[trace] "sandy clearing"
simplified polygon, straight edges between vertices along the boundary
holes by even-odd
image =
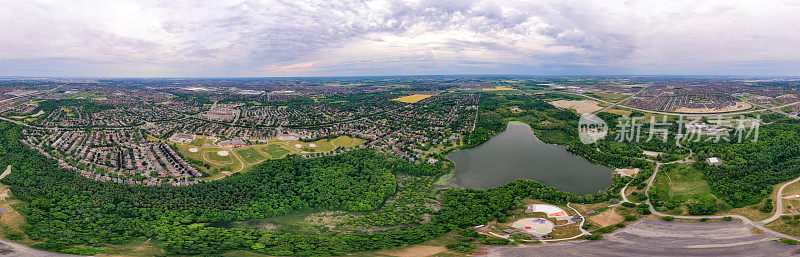
[[[575,110],[578,114],[582,114],[591,113],[603,109],[598,104],[598,102],[591,100],[582,100],[578,101],[572,100],[558,100],[549,103],[553,105],[560,108],[566,108]]]
[[[621,216],[613,211],[613,209],[609,209],[602,213],[588,217],[588,219],[598,224],[603,227],[610,226],[618,223],[623,221],[624,219],[625,218]]]
[[[737,111],[746,110],[752,108],[751,104],[744,102],[737,102],[735,105],[723,107],[724,108],[696,108],[680,107],[676,108],[675,112],[682,113],[720,113]]]
[[[222,151],[219,151],[216,153],[220,156],[227,156],[231,153],[229,151],[225,150],[220,150]]]
[[[437,254],[447,250],[445,247],[438,246],[434,246],[416,245],[417,246],[412,246],[399,249],[395,249],[378,251],[377,253],[387,255],[401,257],[412,257],[429,256]]]

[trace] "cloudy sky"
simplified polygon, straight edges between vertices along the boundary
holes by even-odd
[[[430,74],[574,74],[800,75],[800,2],[793,0],[716,1],[646,0],[542,0],[538,1],[404,0],[393,1],[281,0],[256,1],[240,0],[172,0],[168,1],[120,0],[83,1],[1,0],[0,12],[0,76],[60,76],[161,77],[393,75]]]

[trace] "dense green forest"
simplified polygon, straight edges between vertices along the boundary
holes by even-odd
[[[337,155],[309,159],[289,158],[264,162],[249,171],[211,182],[183,187],[132,186],[95,181],[58,167],[56,162],[40,155],[20,142],[22,127],[6,122],[0,123],[0,166],[12,164],[12,173],[1,181],[10,186],[14,197],[29,204],[16,208],[27,217],[26,234],[32,239],[45,242],[34,246],[41,249],[81,254],[95,254],[92,247],[121,244],[140,236],[152,238],[170,254],[214,254],[239,249],[274,255],[338,255],[420,243],[456,229],[485,223],[495,218],[509,216],[508,209],[520,205],[518,200],[529,197],[556,204],[598,202],[616,198],[619,188],[632,179],[639,184],[652,174],[653,164],[643,159],[642,150],[657,150],[676,156],[686,155],[686,150],[661,141],[623,144],[608,139],[587,146],[577,139],[577,117],[573,112],[556,108],[542,100],[530,96],[483,94],[476,128],[467,141],[468,146],[478,145],[504,129],[508,121],[515,120],[529,124],[541,141],[562,145],[593,162],[612,167],[637,167],[643,170],[634,178],[613,177],[611,187],[605,191],[582,196],[560,191],[532,180],[518,180],[487,190],[459,189],[443,189],[435,192],[442,209],[429,212],[431,221],[421,222],[423,194],[431,190],[430,181],[450,170],[453,166],[442,164],[417,164],[371,150],[359,150]],[[754,201],[762,198],[769,186],[798,175],[797,162],[800,126],[792,121],[781,120],[762,129],[762,140],[756,143],[728,144],[693,143],[688,146],[701,156],[719,156],[726,162],[722,165],[700,167],[714,190],[728,201]],[[363,218],[351,222],[355,224],[380,225],[405,225],[404,229],[370,233],[304,234],[269,231],[255,229],[214,227],[213,223],[273,217],[296,211],[336,210],[363,213]],[[601,117],[609,121],[619,117],[611,113]],[[385,200],[402,194],[391,204]]]
[[[504,215],[517,199],[531,196],[555,203],[574,202],[593,202],[608,199],[608,194],[582,196],[561,192],[534,181],[518,181],[490,190],[447,189],[441,194],[442,209],[432,215],[431,221],[409,229],[362,234],[318,235],[295,234],[251,229],[211,227],[208,223],[276,216],[296,211],[321,209],[359,211],[371,211],[384,205],[384,200],[397,190],[395,175],[439,175],[448,170],[430,165],[412,165],[403,160],[369,150],[353,151],[342,155],[312,159],[292,158],[265,162],[249,172],[233,175],[226,179],[184,187],[162,186],[132,186],[94,181],[57,166],[55,161],[46,158],[20,143],[21,126],[1,122],[0,165],[11,164],[13,172],[1,181],[10,186],[14,196],[30,204],[18,210],[26,215],[26,232],[32,239],[46,242],[34,246],[42,249],[82,254],[96,254],[90,248],[123,243],[140,236],[152,237],[170,254],[189,254],[220,253],[228,250],[243,249],[274,255],[336,255],[417,243],[431,239],[455,228],[480,224]]]
[[[704,160],[709,157],[719,157],[723,162],[719,165],[709,165],[705,162],[698,162],[694,166],[705,174],[706,179],[717,196],[729,203],[734,207],[739,207],[757,203],[772,192],[772,185],[787,181],[800,176],[800,132],[800,121],[792,119],[782,118],[769,125],[762,125],[759,129],[758,139],[754,142],[749,138],[740,143],[735,139],[730,142],[723,140],[717,143],[704,140],[697,142],[687,142],[686,145],[694,150],[698,155],[698,160]]]

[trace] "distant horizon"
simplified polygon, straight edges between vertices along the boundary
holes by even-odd
[[[245,76],[235,77],[205,77],[201,76],[189,77],[114,77],[92,76],[18,76],[0,76],[1,79],[295,79],[344,78],[380,78],[403,77],[684,77],[707,78],[795,78],[800,79],[800,75],[672,75],[668,74],[658,75],[636,75],[614,74],[599,74],[583,75],[579,74],[565,75],[547,75],[503,74],[441,74],[439,75],[361,75],[339,76],[272,76],[250,77]]]
[[[165,78],[212,77],[279,77],[390,76],[414,74],[495,74],[566,75],[649,74],[736,76],[800,76],[800,33],[794,33],[800,20],[800,1],[629,1],[625,0],[583,1],[542,0],[499,1],[467,0],[460,1],[370,0],[327,1],[311,0],[300,3],[269,0],[228,0],[195,2],[114,0],[106,1],[50,1],[9,0],[0,5],[0,50],[0,76],[57,77]]]

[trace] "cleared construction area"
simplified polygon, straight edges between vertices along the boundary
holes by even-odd
[[[582,240],[566,242],[518,246],[491,247],[487,249],[488,256],[784,256],[796,254],[800,254],[800,247],[782,244],[775,241],[775,238],[765,233],[757,234],[748,226],[736,221],[688,223],[680,222],[669,222],[651,219],[644,219],[638,222],[609,234],[605,234],[603,239],[599,241],[590,241]]]

